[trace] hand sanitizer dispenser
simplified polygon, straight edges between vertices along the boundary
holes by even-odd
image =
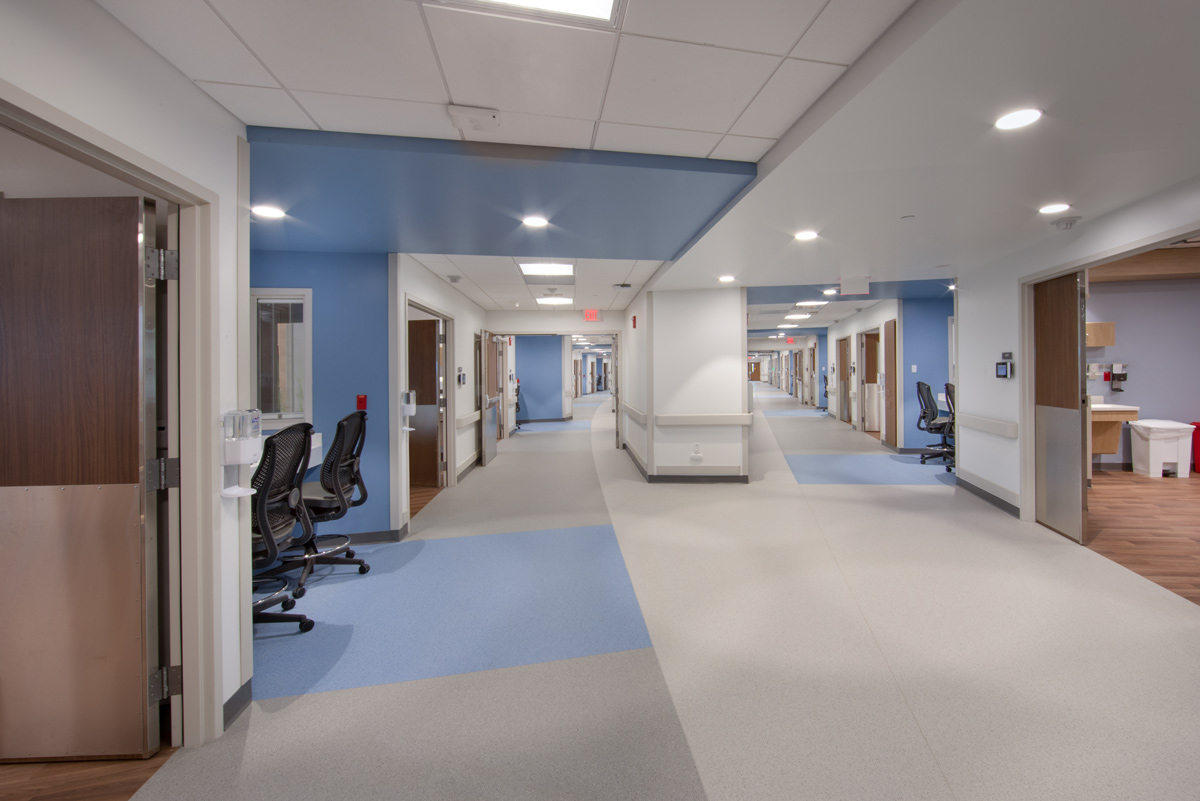
[[[260,459],[262,451],[261,422],[261,413],[258,409],[227,411],[223,417],[223,454],[225,481],[221,494],[226,497],[242,497],[254,494],[254,489],[240,486],[238,480],[239,466],[253,464]]]
[[[400,403],[400,415],[405,420],[401,431],[411,432],[417,429],[408,426],[408,419],[416,415],[416,393],[413,389],[401,392]]]

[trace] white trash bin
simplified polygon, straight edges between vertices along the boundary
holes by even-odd
[[[1193,431],[1196,426],[1173,421],[1148,419],[1130,422],[1133,470],[1136,474],[1162,478],[1164,465],[1174,464],[1178,478],[1188,478],[1190,473],[1191,445]]]

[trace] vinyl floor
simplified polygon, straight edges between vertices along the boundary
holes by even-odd
[[[1020,521],[950,484],[799,483],[787,457],[884,455],[879,442],[825,416],[765,414],[774,410],[805,410],[786,394],[756,387],[748,485],[647,484],[627,454],[613,447],[615,415],[598,406],[589,429],[506,439],[496,460],[437,497],[414,521],[412,540],[394,547],[394,568],[314,585],[309,594],[328,596],[330,623],[350,629],[347,649],[329,659],[351,659],[358,630],[389,642],[370,660],[404,662],[407,647],[429,662],[471,650],[497,658],[524,642],[595,637],[589,607],[561,599],[585,591],[611,605],[622,567],[646,635],[575,656],[547,651],[535,661],[381,683],[257,698],[226,735],[210,745],[177,753],[135,796],[140,801],[203,799],[706,799],[710,801],[943,801],[1194,801],[1200,797],[1200,607],[1099,554],[1037,525]],[[433,643],[401,625],[384,634],[372,617],[434,616],[437,603],[459,604],[469,625],[451,626]],[[334,622],[335,594],[396,580],[353,616]],[[544,611],[511,600],[526,593],[562,607],[564,630],[543,626]],[[568,541],[579,528],[603,533],[589,552]],[[565,558],[570,579],[548,588],[539,572],[558,570]],[[424,581],[424,608],[399,585]],[[526,534],[539,532],[546,554],[531,555]]]

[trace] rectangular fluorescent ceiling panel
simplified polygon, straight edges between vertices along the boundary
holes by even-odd
[[[607,21],[612,19],[614,0],[476,0],[484,5],[508,7],[541,12],[547,12]]]
[[[543,276],[569,276],[573,275],[573,264],[551,263],[522,263],[519,265],[524,275]]]
[[[785,316],[785,319],[792,320],[803,319],[807,319],[813,316],[809,313],[798,313],[796,314],[790,314]]]
[[[796,324],[781,324],[776,327],[782,329],[791,329],[800,327]]]
[[[828,301],[802,301],[795,304],[798,307],[818,308],[828,304]]]
[[[549,297],[540,297],[535,299],[539,304],[550,305],[567,305],[573,303],[573,298],[570,298],[555,296]]]

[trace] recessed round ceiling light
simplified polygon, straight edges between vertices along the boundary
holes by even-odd
[[[522,221],[524,225],[531,227],[545,227],[549,222],[543,217],[537,216],[526,216]]]
[[[817,238],[818,235],[816,231],[810,230],[805,230],[796,233],[794,236],[795,240],[806,241]]]
[[[823,291],[823,295],[830,296],[837,295],[839,290],[832,288]]]
[[[1063,203],[1056,203],[1047,205],[1039,209],[1039,213],[1044,214],[1057,214],[1066,211],[1070,208],[1069,204]]]
[[[1043,112],[1038,109],[1023,109],[1006,114],[998,119],[995,124],[996,127],[1004,130],[1009,130],[1024,127],[1035,122],[1042,116]]]
[[[731,275],[723,275],[725,276],[720,276],[718,280],[721,282],[733,282],[735,279],[735,277]]]
[[[275,219],[285,217],[285,212],[277,207],[261,205],[251,207],[251,212],[257,216]]]
[[[949,284],[948,289],[952,291],[956,290],[956,284]]]

